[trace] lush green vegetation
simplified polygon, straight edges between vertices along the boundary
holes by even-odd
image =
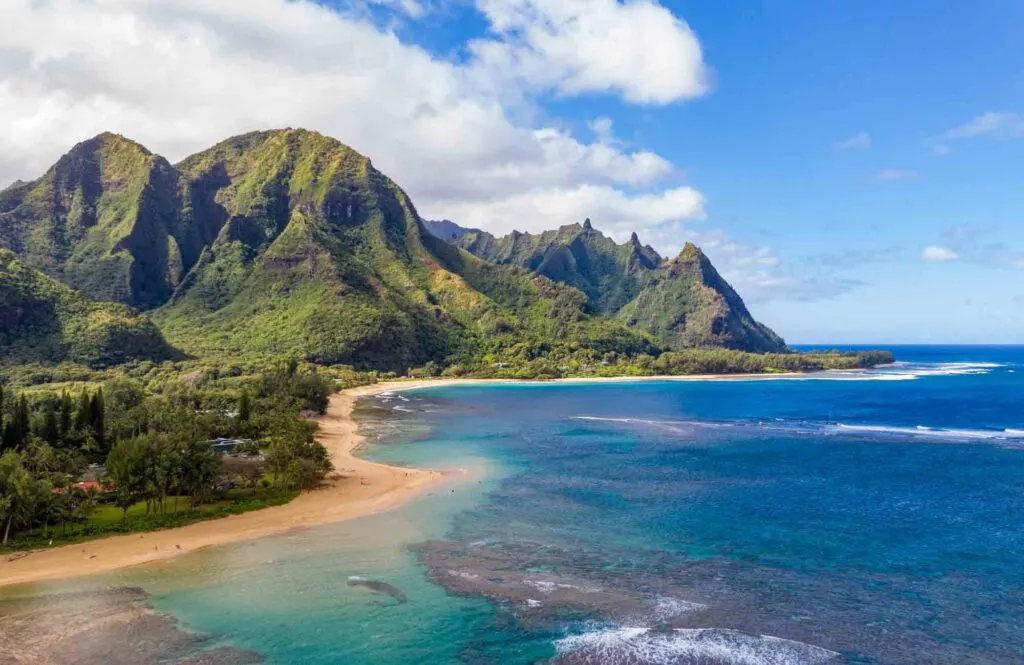
[[[39,542],[172,526],[285,502],[299,490],[316,487],[332,467],[324,447],[314,440],[315,425],[299,417],[302,411],[325,412],[329,395],[337,387],[333,379],[293,361],[286,366],[251,375],[222,376],[217,372],[171,376],[157,373],[144,382],[123,375],[85,386],[76,394],[54,385],[0,393],[0,538],[5,546],[13,535],[17,548]],[[217,436],[248,439],[237,454],[227,456],[216,453],[209,442]],[[121,521],[115,525],[109,518],[112,509],[121,512]]]
[[[75,500],[58,503],[57,523],[40,526],[17,533],[9,542],[5,549],[16,551],[63,545],[101,537],[131,533],[140,533],[184,526],[200,521],[210,520],[288,503],[298,495],[300,491],[285,488],[261,487],[255,490],[233,489],[223,493],[224,497],[189,509],[189,497],[174,497],[168,499],[170,506],[166,513],[147,512],[147,502],[141,501],[128,508],[127,515],[115,505],[99,503],[97,499],[82,492]]]
[[[487,363],[487,359],[570,355],[579,351],[633,355],[696,345],[778,351],[782,341],[751,319],[740,301],[703,258],[668,269],[654,251],[634,240],[621,247],[586,225],[513,241],[489,239],[502,266],[478,259],[427,233],[408,196],[364,157],[331,138],[303,130],[280,130],[235,136],[174,166],[123,137],[107,133],[77,145],[37,182],[17,183],[0,194],[0,243],[17,253],[28,268],[37,269],[95,299],[119,301],[145,310],[173,346],[190,357],[220,364],[231,362],[259,363],[286,354],[314,363],[402,373],[430,362],[446,367]],[[10,357],[15,364],[67,360],[94,367],[145,357],[148,350],[128,342],[130,312],[123,310],[115,324],[105,320],[87,337],[68,330],[53,343],[69,347],[63,355],[40,351],[40,345],[22,344]],[[20,310],[45,318],[44,298]],[[134,327],[153,335],[148,320],[135,318]],[[62,298],[90,302],[69,290]],[[21,328],[34,330],[45,324],[32,320]]]
[[[893,362],[893,354],[883,351],[856,352],[774,353],[758,354],[725,349],[690,349],[653,355],[642,353],[629,355],[610,352],[599,354],[589,349],[572,352],[557,350],[531,357],[525,348],[521,354],[487,357],[488,363],[454,365],[443,368],[433,364],[411,370],[411,377],[451,377],[537,379],[551,379],[575,377],[655,376],[706,374],[719,375],[865,369]]]
[[[97,300],[120,302],[145,309],[167,301],[180,275],[180,266],[173,252],[177,201],[177,173],[165,160],[126,138],[108,133],[80,143],[36,181],[16,183],[0,193],[0,246],[16,251],[31,268],[39,269]]]
[[[131,360],[162,360],[174,357],[175,352],[165,341],[152,322],[135,314],[127,306],[92,301],[55,280],[26,266],[12,251],[0,249],[0,364],[18,364],[35,361],[53,363],[65,360],[94,367],[112,366]]]
[[[772,330],[754,320],[740,297],[718,273],[704,254],[694,245],[688,243],[675,259],[666,261],[649,246],[642,246],[635,233],[628,242],[620,245],[593,228],[588,219],[583,225],[573,224],[536,235],[516,232],[500,238],[479,230],[461,229],[450,222],[427,222],[443,238],[485,260],[505,265],[515,265],[578,289],[588,296],[590,308],[597,313],[612,317],[636,329],[650,333],[661,346],[673,350],[698,347],[719,347],[756,352],[785,352],[785,343]]]

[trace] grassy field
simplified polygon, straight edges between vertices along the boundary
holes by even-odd
[[[0,552],[13,552],[75,543],[102,537],[130,533],[138,533],[182,526],[201,521],[219,518],[288,503],[300,493],[296,490],[264,488],[253,491],[246,489],[231,489],[224,499],[198,506],[195,510],[189,510],[188,497],[179,497],[175,512],[175,497],[168,497],[166,514],[158,515],[152,514],[146,515],[146,502],[139,502],[130,507],[126,517],[121,509],[111,504],[100,504],[85,524],[51,526],[45,536],[42,527],[24,532],[13,538],[7,547],[0,548]]]

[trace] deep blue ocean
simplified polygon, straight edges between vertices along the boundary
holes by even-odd
[[[271,663],[673,663],[707,665],[893,664],[1021,664],[1024,651],[1024,347],[893,347],[899,363],[872,371],[770,379],[443,387],[366,398],[356,410],[373,442],[368,457],[403,464],[467,469],[468,475],[397,511],[275,538],[205,551],[151,570],[128,572],[96,582],[139,584],[151,592],[151,604],[217,641],[259,652]],[[408,602],[347,584],[353,577],[387,582],[402,590]]]

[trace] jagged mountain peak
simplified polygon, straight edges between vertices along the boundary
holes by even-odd
[[[783,351],[786,345],[774,332],[754,320],[740,297],[719,274],[703,251],[692,242],[687,242],[675,258],[665,260],[652,248],[641,244],[639,237],[634,231],[626,243],[619,245],[595,229],[589,218],[582,225],[572,224],[538,234],[514,232],[500,239],[482,230],[457,235],[451,242],[486,260],[521,266],[551,279],[575,286],[587,294],[595,311],[611,316],[648,332],[670,347],[719,346],[756,351]]]

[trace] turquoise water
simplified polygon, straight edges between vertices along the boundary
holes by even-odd
[[[140,585],[150,592],[152,604],[194,630],[218,636],[218,642],[257,651],[271,663],[682,663],[688,664],[927,663],[1006,664],[1024,662],[1024,509],[1024,347],[909,347],[896,350],[901,363],[878,371],[796,379],[568,385],[467,386],[436,388],[363,400],[358,411],[374,443],[367,456],[384,461],[468,471],[467,475],[394,512],[186,556],[155,569],[107,577],[94,583]],[[406,601],[348,583],[352,577],[388,583],[401,591]]]

